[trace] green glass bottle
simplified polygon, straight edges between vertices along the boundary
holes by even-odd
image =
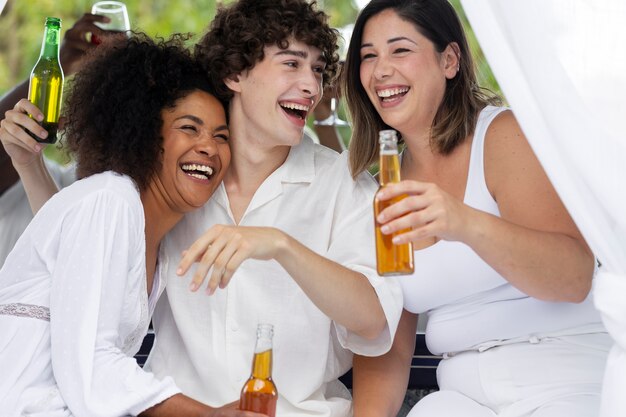
[[[29,93],[28,95],[29,101],[36,105],[42,112],[44,116],[43,120],[40,124],[48,133],[47,139],[42,139],[29,132],[32,137],[39,142],[48,143],[55,143],[57,139],[58,122],[60,114],[64,76],[59,60],[59,52],[61,19],[53,17],[47,17],[45,25],[44,34],[40,56],[30,75]]]

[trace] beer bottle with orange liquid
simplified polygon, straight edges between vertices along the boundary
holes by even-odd
[[[272,379],[272,348],[273,326],[270,324],[259,324],[257,330],[257,337],[251,375],[242,388],[241,392],[239,408],[243,410],[257,412],[271,417],[275,417],[278,394],[276,386]]]
[[[381,225],[376,220],[379,213],[389,206],[403,199],[406,195],[383,201],[374,199],[375,232],[377,264],[377,273],[382,276],[409,274],[414,273],[413,250],[411,242],[396,246],[392,241],[393,237],[410,230],[401,230],[388,235],[383,234],[380,229]],[[379,191],[389,184],[400,182],[400,166],[397,142],[397,135],[395,130],[381,130],[379,134],[379,143],[380,147],[379,156],[379,178],[380,186]]]

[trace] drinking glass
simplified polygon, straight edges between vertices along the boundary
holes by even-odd
[[[127,9],[124,3],[117,1],[100,1],[95,3],[92,7],[91,13],[108,17],[111,20],[107,23],[101,22],[94,22],[97,26],[106,31],[111,32],[124,33],[128,36],[130,33],[130,24]],[[92,43],[100,43],[96,36],[92,34]]]

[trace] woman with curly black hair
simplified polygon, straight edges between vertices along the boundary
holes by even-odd
[[[224,107],[214,94],[210,80],[184,47],[182,37],[156,42],[141,33],[130,38],[116,37],[96,48],[85,68],[76,75],[67,104],[66,140],[77,161],[81,180],[56,194],[41,208],[12,251],[0,273],[0,370],[0,415],[93,416],[174,415],[180,412],[188,416],[256,415],[235,410],[216,410],[183,396],[171,378],[159,379],[139,367],[133,357],[146,334],[154,304],[163,288],[156,272],[160,240],[185,214],[205,204],[220,183],[230,161],[229,134]],[[38,113],[32,104],[22,99],[3,121],[3,139],[16,167],[38,161],[36,156],[7,141],[8,132],[23,139],[24,128],[36,133],[42,129],[26,115]]]

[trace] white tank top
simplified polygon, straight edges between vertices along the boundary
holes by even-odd
[[[581,304],[546,302],[531,298],[514,287],[485,262],[468,246],[462,243],[442,241],[427,248],[415,251],[415,274],[408,276],[400,276],[399,280],[403,288],[405,309],[414,313],[428,312],[426,340],[429,350],[436,354],[448,353],[491,346],[505,340],[553,334],[574,334],[604,331],[599,314],[593,307],[591,294]],[[486,185],[483,160],[485,135],[488,127],[495,117],[507,108],[488,106],[479,115],[472,143],[468,176],[464,199],[466,205],[500,217],[500,212]]]

